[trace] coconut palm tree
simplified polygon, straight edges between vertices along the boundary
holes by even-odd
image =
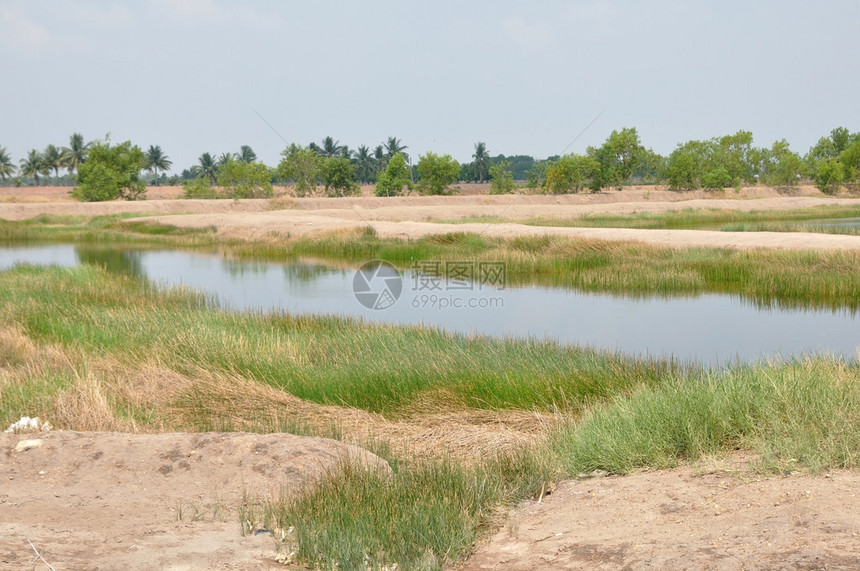
[[[388,159],[386,156],[383,145],[378,145],[374,150],[374,158],[375,172],[377,175],[383,171],[387,166]]]
[[[402,142],[395,137],[389,137],[387,141],[384,146],[386,157],[389,161],[395,154],[399,153],[403,154],[404,158],[409,162],[409,155],[403,151],[409,147],[402,144]]]
[[[74,133],[70,136],[69,147],[62,147],[62,154],[63,166],[68,169],[69,175],[72,175],[86,159],[93,142],[85,143],[83,136],[79,133]]]
[[[318,153],[325,157],[332,157],[341,156],[345,147],[340,145],[339,141],[335,140],[332,137],[328,136],[323,139],[321,147],[318,147]]]
[[[9,177],[13,177],[16,170],[5,147],[0,146],[0,179],[4,180]]]
[[[211,184],[217,184],[216,176],[218,171],[218,167],[210,152],[204,152],[199,158],[199,164],[194,167],[194,169],[198,177],[209,177]]]
[[[151,144],[145,155],[146,163],[146,170],[152,172],[155,178],[155,185],[158,186],[158,171],[161,170],[163,172],[170,169],[172,165],[172,162],[166,154],[165,155],[159,145],[152,146]]]
[[[250,163],[256,161],[257,157],[255,153],[249,145],[243,145],[240,147],[240,151],[237,156],[238,160],[246,163]]]
[[[483,183],[491,162],[486,146],[485,142],[479,142],[475,144],[475,153],[473,154],[474,164],[479,177],[479,182]]]
[[[60,149],[50,143],[43,152],[42,156],[45,166],[48,171],[53,170],[57,181],[59,180],[59,169],[65,166],[62,160],[62,155]]]
[[[20,164],[20,175],[27,177],[33,177],[35,181],[35,185],[39,187],[39,174],[49,174],[50,170],[47,166],[42,155],[36,149],[31,149],[25,159],[21,159]]]
[[[358,169],[359,178],[361,179],[362,184],[368,184],[369,174],[373,171],[374,165],[374,159],[368,147],[364,145],[360,145],[356,151],[355,158]]]
[[[233,153],[222,153],[218,158],[215,165],[219,168],[224,166],[228,163],[234,160],[238,160],[238,155]]]

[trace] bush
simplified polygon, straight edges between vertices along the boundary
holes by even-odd
[[[109,143],[99,143],[90,150],[87,160],[79,166],[78,183],[71,193],[74,198],[83,201],[103,201],[121,198],[128,200],[136,200],[145,198],[146,186],[139,176],[140,171],[146,167],[145,155],[139,147],[131,145],[130,140],[112,147]]]
[[[183,198],[190,199],[216,199],[221,197],[217,190],[211,184],[208,178],[197,178],[185,181],[182,184],[184,190],[183,194]]]
[[[377,185],[375,193],[378,196],[389,196],[402,194],[404,187],[411,190],[409,171],[406,162],[405,158],[402,153],[396,153],[390,160],[386,169],[379,176],[377,180]]]
[[[342,157],[328,157],[323,159],[321,169],[322,178],[325,185],[325,190],[328,196],[341,196],[354,195],[359,193],[360,187],[356,180],[356,167],[348,158]]]
[[[600,169],[600,165],[597,160],[591,157],[574,154],[570,154],[562,157],[556,162],[547,168],[544,185],[551,193],[558,194],[579,192],[589,184],[594,177],[598,176]]]
[[[490,180],[490,194],[503,194],[513,192],[516,187],[513,177],[513,174],[510,169],[511,163],[508,161],[503,161],[489,167]]]
[[[269,198],[273,196],[273,190],[271,182],[271,173],[265,164],[258,162],[247,162],[235,160],[230,160],[220,167],[217,177],[218,183],[224,188],[223,193],[224,198],[242,199],[249,198]]]
[[[457,181],[460,171],[460,164],[449,155],[440,156],[428,151],[427,154],[421,157],[417,166],[417,170],[421,176],[419,183],[419,188],[422,194],[440,195],[445,194],[449,185]]]

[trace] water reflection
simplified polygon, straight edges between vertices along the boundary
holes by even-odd
[[[75,249],[75,253],[80,263],[102,267],[110,272],[123,274],[135,277],[146,278],[143,268],[140,251],[112,249],[108,248],[77,245]]]

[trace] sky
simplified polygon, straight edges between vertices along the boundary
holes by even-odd
[[[203,152],[235,152],[249,144],[266,164],[276,165],[287,142],[306,144],[331,136],[354,149],[363,143],[371,148],[396,135],[414,157],[432,151],[469,163],[476,141],[485,142],[491,155],[527,154],[540,158],[600,145],[614,128],[636,127],[644,145],[666,155],[679,143],[749,130],[760,147],[784,138],[801,154],[837,125],[860,132],[860,58],[856,57],[860,4],[855,0],[705,0],[433,1],[309,1],[143,0],[133,1],[3,0],[0,6],[0,142],[16,164],[30,149],[66,145],[72,132],[82,132],[86,139],[130,140],[145,149],[157,143],[171,159],[174,173],[193,165]]]

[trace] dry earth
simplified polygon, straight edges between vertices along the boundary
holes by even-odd
[[[819,249],[860,249],[860,236],[774,232],[726,232],[695,230],[658,230],[530,226],[516,223],[449,223],[453,220],[476,217],[512,220],[540,217],[571,218],[589,214],[623,214],[707,208],[745,210],[787,210],[823,205],[860,204],[860,199],[826,197],[810,186],[790,190],[792,196],[767,188],[750,188],[739,191],[678,193],[654,188],[644,187],[590,194],[553,196],[524,194],[491,196],[472,188],[462,196],[375,198],[366,187],[362,196],[345,198],[291,198],[280,191],[277,198],[270,200],[175,200],[181,191],[175,187],[152,188],[148,201],[83,204],[71,201],[64,187],[42,187],[25,196],[0,194],[0,218],[15,220],[31,218],[44,213],[58,215],[83,215],[137,213],[157,216],[148,220],[179,226],[203,228],[213,226],[221,236],[257,239],[275,235],[292,236],[370,226],[382,237],[413,238],[433,234],[456,232],[474,232],[489,236],[554,235],[621,241],[636,241],[675,247],[693,246],[738,248]]]
[[[475,554],[464,566],[463,570],[601,569],[650,569],[673,570],[698,569],[745,570],[802,569],[860,569],[860,473],[837,472],[819,476],[796,476],[784,478],[755,478],[748,472],[697,474],[688,469],[564,482],[540,503],[531,501],[511,513],[505,526],[494,534],[487,544],[479,545]]]
[[[55,431],[29,434],[0,434],[0,569],[34,569],[35,549],[56,571],[110,569],[212,569],[227,570],[284,568],[276,562],[276,541],[270,533],[242,535],[238,508],[245,500],[296,494],[329,471],[335,471],[342,461],[358,461],[371,469],[390,470],[386,462],[363,449],[333,440],[280,434],[202,433],[142,434]],[[48,569],[42,562],[35,569]]]
[[[46,561],[58,569],[257,569],[284,568],[274,561],[275,542],[268,534],[242,537],[236,510],[245,491],[296,493],[347,454],[363,458],[370,466],[380,466],[378,458],[348,444],[286,435],[208,434],[138,434],[56,432],[32,435],[0,435],[0,569],[48,569]],[[510,514],[507,524],[479,546],[464,569],[851,569],[860,568],[860,473],[838,472],[826,475],[756,478],[746,469],[698,472],[688,469],[565,482],[540,502],[528,502]],[[658,212],[684,208],[791,209],[823,204],[857,204],[857,199],[825,197],[810,187],[793,190],[790,197],[771,189],[745,189],[741,192],[681,194],[650,188],[576,196],[487,196],[483,188],[467,187],[462,196],[377,198],[367,195],[346,199],[297,199],[284,196],[262,201],[178,201],[179,188],[149,189],[150,200],[134,203],[79,204],[68,199],[68,187],[36,189],[0,189],[0,219],[27,219],[43,213],[92,215],[131,212],[158,214],[161,222],[190,226],[213,226],[222,234],[240,236],[299,234],[371,224],[380,235],[413,237],[433,232],[478,231],[487,234],[555,233],[607,239],[639,240],[676,246],[692,244],[734,247],[817,248],[860,248],[860,237],[761,233],[738,235],[723,232],[542,228],[513,224],[441,224],[433,221],[482,216],[517,219],[539,216],[564,218],[590,213]],[[417,429],[392,424],[390,437],[402,432],[415,442],[436,442],[432,425],[425,423]],[[20,440],[42,439],[41,446],[15,452]],[[530,437],[502,426],[505,442]],[[474,422],[460,419],[465,435],[475,432]],[[452,421],[438,429],[454,440]],[[38,561],[28,539],[45,559]]]

